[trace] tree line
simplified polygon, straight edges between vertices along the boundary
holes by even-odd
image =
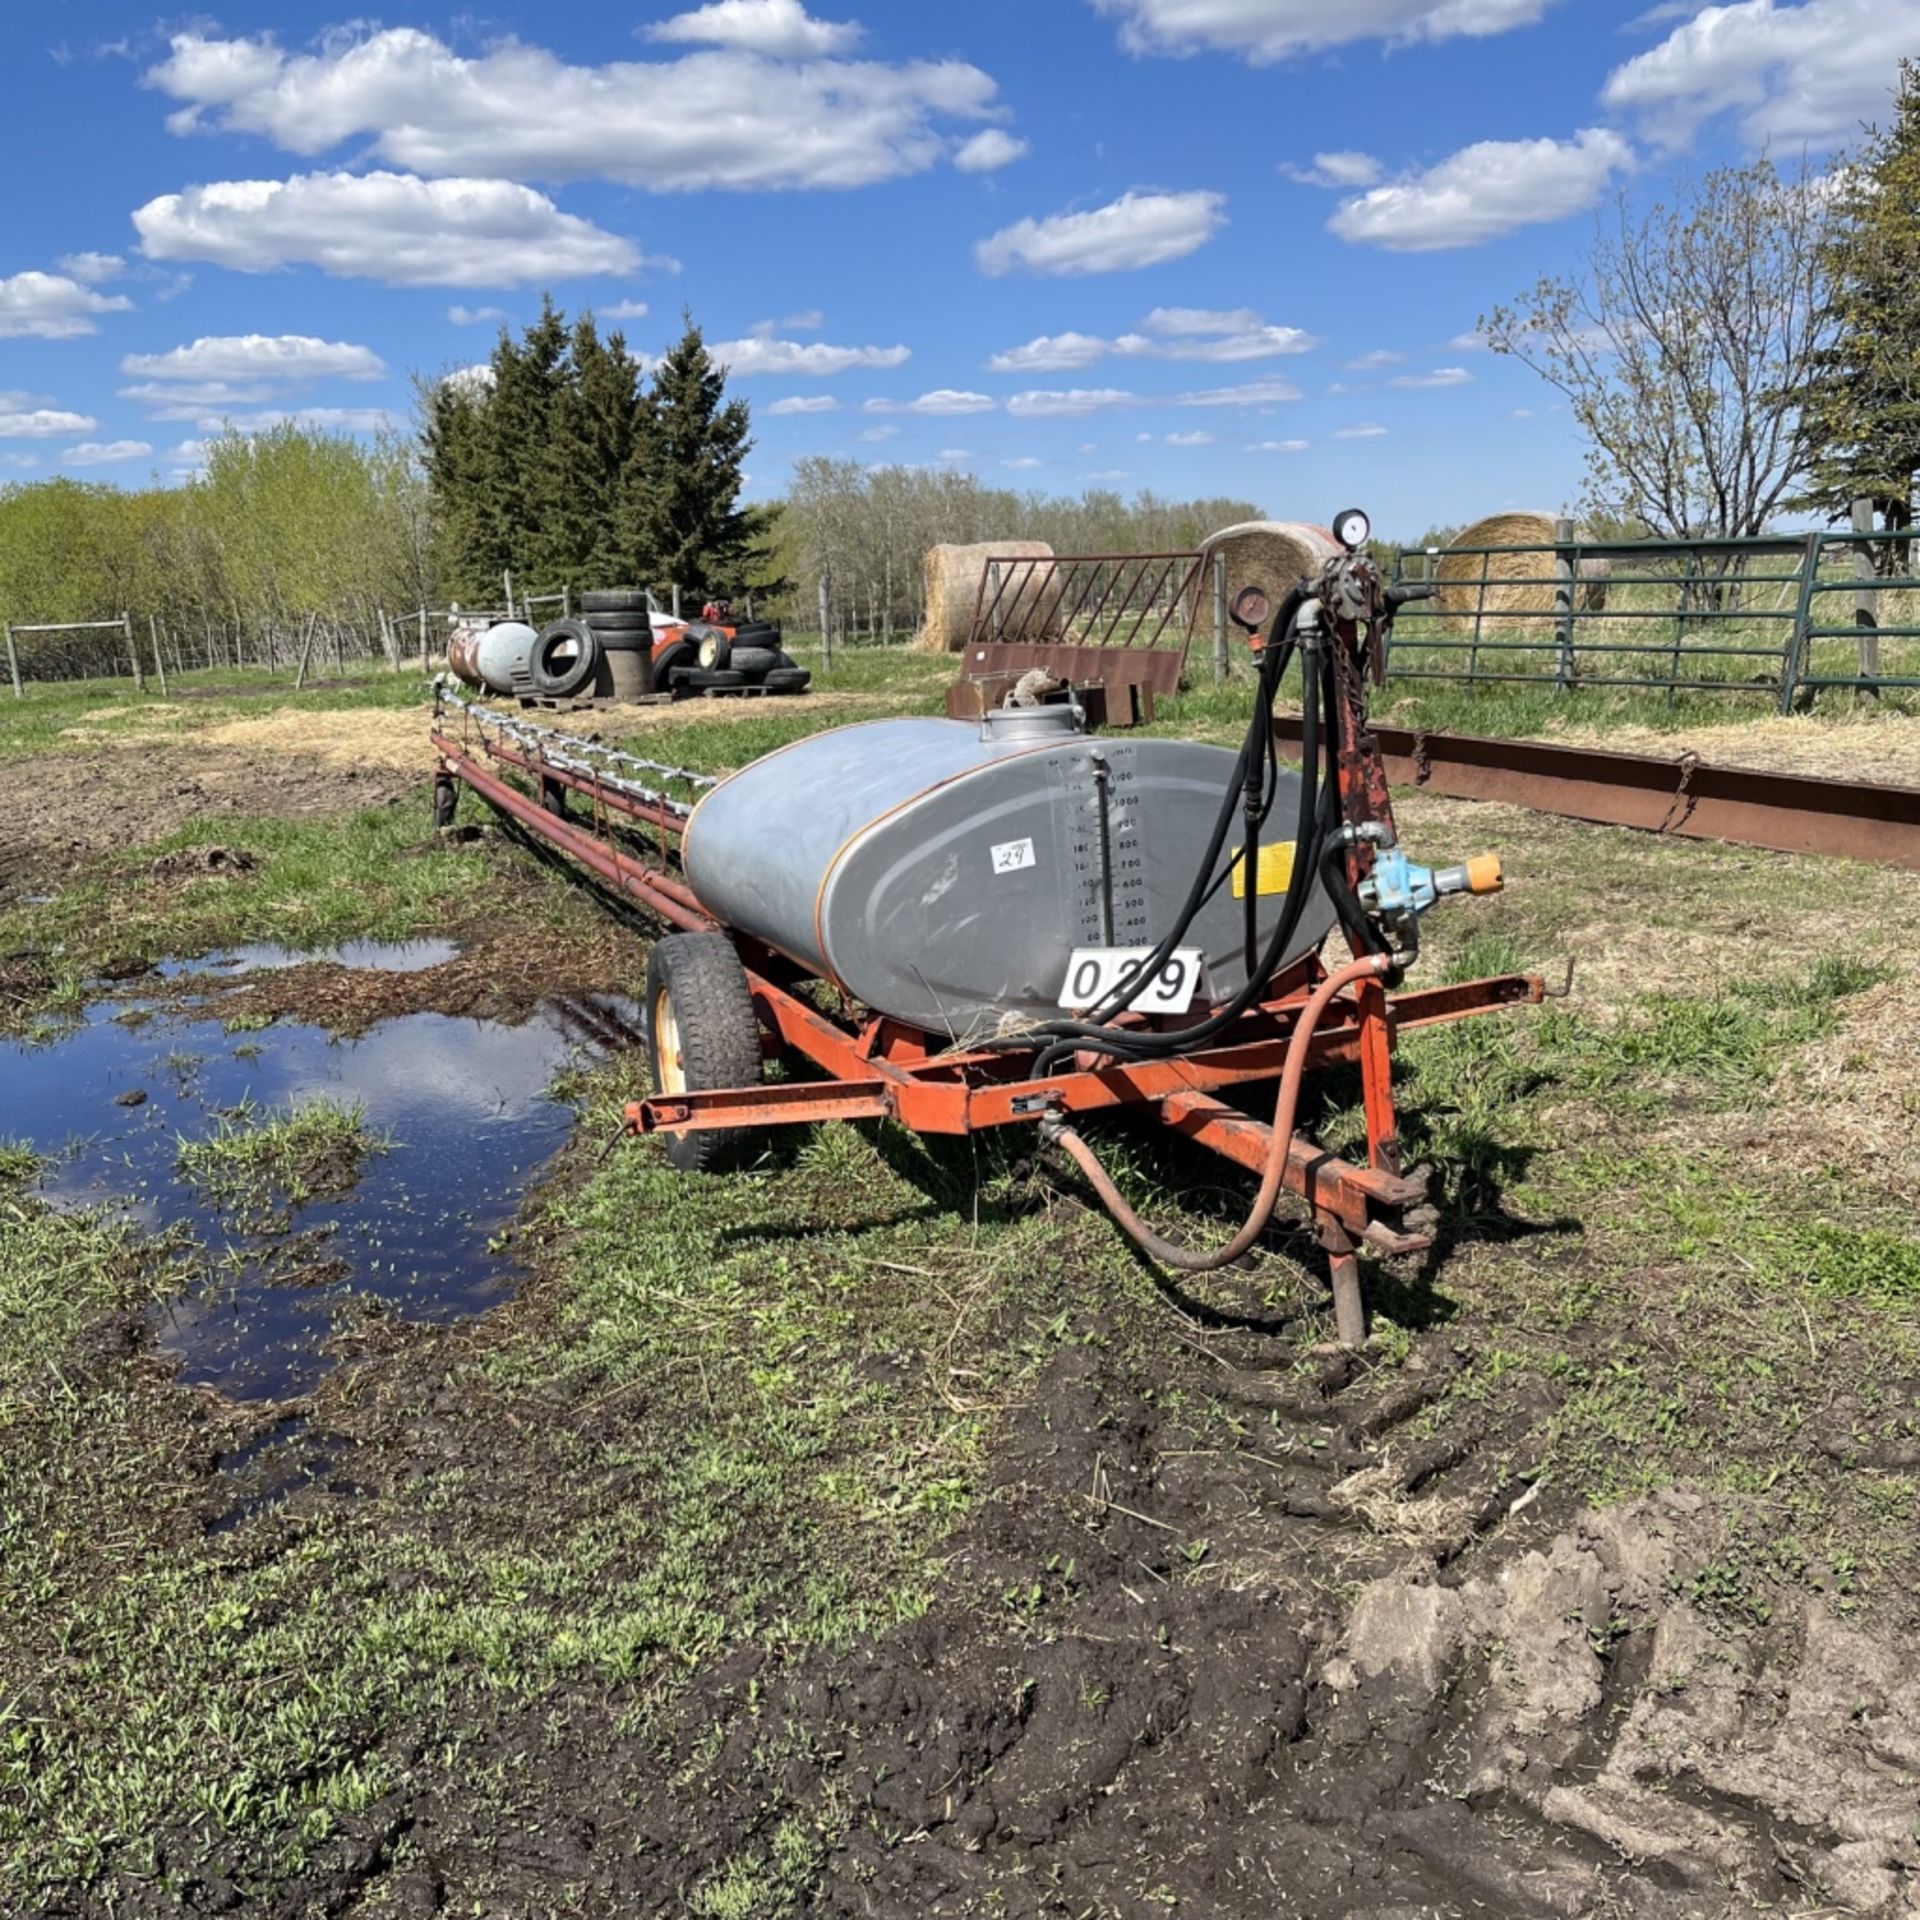
[[[1857,500],[1867,500],[1881,532],[1911,528],[1920,469],[1920,63],[1904,61],[1897,74],[1891,120],[1827,173],[1761,161],[1717,170],[1645,210],[1621,195],[1575,273],[1549,277],[1480,321],[1488,346],[1531,367],[1561,392],[1586,440],[1585,514],[1669,539],[1760,535],[1789,512],[1845,521]],[[1904,543],[1884,543],[1880,559],[1887,572],[1916,571]]]
[[[488,363],[422,387],[421,457],[430,497],[435,564],[445,593],[470,605],[498,601],[509,573],[521,591],[542,592],[570,586],[685,584],[712,592],[741,593],[777,585],[768,571],[769,511],[741,505],[742,461],[751,444],[748,406],[724,395],[725,380],[692,320],[649,377],[618,330],[603,338],[590,311],[569,324],[547,295],[539,318],[516,340],[503,327]]]

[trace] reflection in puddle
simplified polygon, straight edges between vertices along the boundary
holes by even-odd
[[[165,960],[152,970],[157,977],[168,979],[206,973],[234,975],[282,970],[307,964],[328,963],[359,970],[404,974],[424,971],[453,959],[461,951],[456,943],[442,939],[420,939],[386,942],[351,940],[329,948],[301,951],[270,943],[248,943],[194,958]]]
[[[203,1245],[223,1276],[216,1290],[174,1301],[160,1314],[160,1344],[181,1356],[183,1378],[245,1397],[280,1398],[309,1388],[329,1364],[322,1350],[347,1293],[382,1303],[407,1320],[447,1320],[479,1312],[510,1290],[516,1273],[488,1244],[515,1217],[529,1176],[565,1142],[575,1116],[547,1092],[563,1068],[598,1059],[637,1040],[631,1003],[604,996],[549,1004],[519,1027],[424,1012],[382,1022],[352,1041],[286,1022],[253,1034],[229,1035],[218,1021],[163,1015],[126,1025],[127,1003],[96,1002],[81,1025],[40,1044],[0,1039],[0,1138],[23,1139],[51,1159],[39,1189],[57,1207],[110,1206],[154,1231],[183,1227]],[[242,1102],[280,1109],[317,1098],[363,1109],[367,1127],[391,1144],[367,1160],[351,1194],[300,1208],[294,1228],[319,1237],[329,1276],[318,1285],[277,1284],[273,1248],[208,1208],[176,1172],[180,1141],[203,1137]]]

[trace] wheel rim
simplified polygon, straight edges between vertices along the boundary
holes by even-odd
[[[656,1001],[653,1018],[653,1041],[658,1093],[671,1096],[683,1094],[687,1089],[686,1069],[677,1020],[669,994],[663,992]]]
[[[709,670],[713,669],[717,661],[721,644],[720,636],[710,635],[703,638],[700,644],[697,657],[701,666]]]

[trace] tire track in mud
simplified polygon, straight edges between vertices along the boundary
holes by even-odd
[[[1413,1920],[1413,1916],[1646,1916],[1718,1920],[1766,1909],[1908,1914],[1920,1879],[1920,1669],[1806,1598],[1742,1619],[1706,1606],[1729,1555],[1724,1521],[1707,1500],[1676,1490],[1627,1508],[1551,1516],[1527,1478],[1550,1403],[1542,1393],[1492,1415],[1461,1407],[1427,1433],[1417,1417],[1448,1391],[1461,1362],[1440,1335],[1423,1336],[1400,1370],[1370,1373],[1333,1358],[1307,1387],[1230,1367],[1135,1383],[1093,1336],[1061,1353],[1003,1439],[991,1487],[959,1535],[927,1616],[766,1683],[752,1654],[684,1701],[677,1789],[647,1795],[632,1840],[647,1868],[606,1882],[609,1896],[678,1903],[733,1860],[762,1855],[794,1814],[834,1834],[798,1912],[835,1916],[1302,1916],[1309,1920]],[[1202,1400],[1232,1409],[1229,1445]]]

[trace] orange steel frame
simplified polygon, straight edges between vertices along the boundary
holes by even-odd
[[[629,1130],[645,1133],[891,1118],[920,1133],[958,1135],[989,1127],[1039,1123],[1051,1115],[1146,1109],[1183,1136],[1254,1172],[1265,1168],[1271,1129],[1219,1097],[1278,1077],[1299,1012],[1326,971],[1314,955],[1300,960],[1214,1045],[1180,1058],[1128,1062],[1089,1054],[1075,1070],[1032,1080],[1030,1052],[953,1051],[939,1037],[883,1016],[824,1011],[806,995],[823,991],[804,966],[736,930],[729,931],[743,964],[769,1056],[799,1055],[827,1078],[647,1097],[627,1107]],[[1289,1145],[1283,1185],[1310,1206],[1318,1239],[1329,1258],[1342,1339],[1357,1341],[1364,1328],[1356,1248],[1392,1255],[1416,1254],[1433,1243],[1424,1221],[1405,1217],[1427,1199],[1423,1183],[1404,1177],[1399,1163],[1391,1052],[1400,1034],[1543,998],[1538,976],[1508,975],[1389,994],[1371,982],[1333,1010],[1309,1043],[1308,1068],[1357,1063],[1362,1077],[1368,1164],[1353,1165],[1297,1133]],[[717,928],[677,872],[674,854],[684,815],[494,737],[456,739],[441,721],[432,735],[444,781],[456,779],[653,914],[684,931]],[[531,778],[544,798],[535,799],[502,775],[505,768]],[[563,792],[586,802],[586,818],[563,814]]]

